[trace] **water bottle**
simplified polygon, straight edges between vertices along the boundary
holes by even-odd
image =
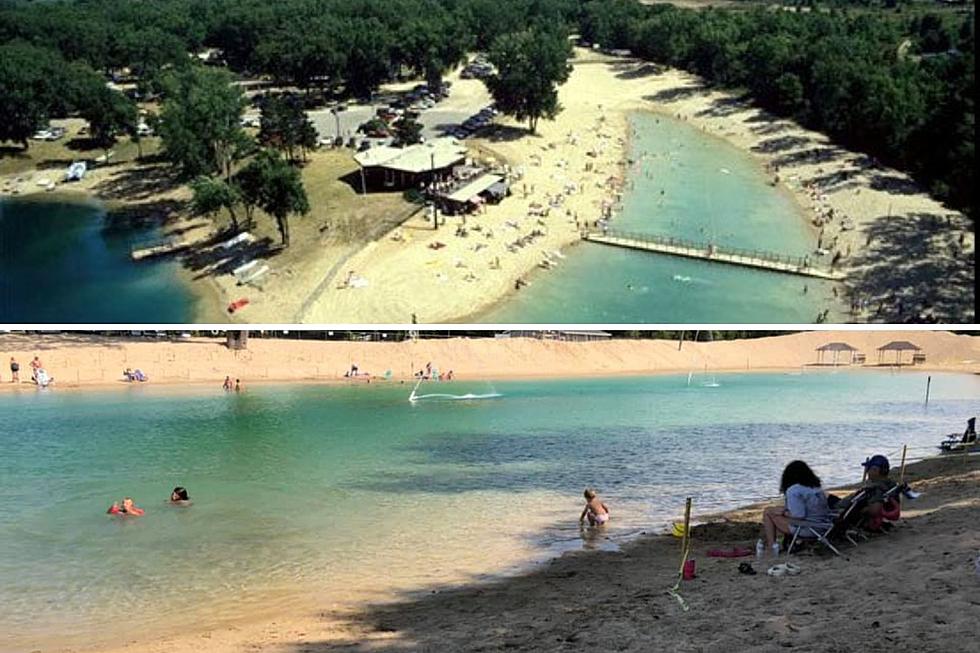
[[[780,554],[780,543],[777,541],[772,544],[772,554],[774,558],[778,558]]]
[[[763,541],[761,538],[757,540],[755,551],[756,551],[756,558],[761,560],[763,558],[765,550],[765,546]]]

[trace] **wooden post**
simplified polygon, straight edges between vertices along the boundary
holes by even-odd
[[[692,503],[692,499],[688,497],[685,504],[684,532],[682,540],[682,546],[678,583],[679,583],[683,576],[684,566],[689,553],[690,543],[690,519]]]
[[[903,445],[902,452],[899,483],[900,484],[904,482],[907,448],[907,444]]]
[[[931,374],[927,379],[927,385],[925,397],[925,406],[927,409],[929,400],[931,381]]]

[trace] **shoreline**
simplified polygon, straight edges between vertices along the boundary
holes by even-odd
[[[112,644],[110,636],[102,643],[57,645],[59,650],[114,653],[195,653],[232,653],[244,650],[281,651],[286,639],[295,642],[296,650],[315,652],[342,650],[368,651],[387,644],[421,646],[450,646],[457,650],[484,650],[488,643],[499,647],[513,637],[513,619],[533,620],[522,633],[526,640],[521,650],[568,650],[561,645],[548,647],[549,632],[558,625],[546,616],[564,604],[564,612],[578,612],[567,607],[599,591],[605,611],[621,611],[638,598],[648,612],[654,595],[658,608],[644,634],[629,633],[629,641],[636,647],[637,638],[661,637],[660,645],[677,640],[679,627],[689,633],[690,619],[717,621],[716,593],[730,591],[739,575],[730,576],[738,560],[707,557],[708,549],[738,545],[748,548],[758,532],[760,510],[777,502],[779,497],[761,497],[750,502],[703,514],[691,512],[692,556],[697,562],[698,580],[681,585],[681,591],[693,612],[683,612],[666,590],[676,578],[679,540],[669,533],[669,523],[681,518],[682,506],[677,506],[677,515],[633,533],[615,533],[615,541],[599,532],[588,532],[563,551],[537,544],[532,556],[499,569],[463,579],[440,581],[397,591],[370,591],[362,598],[321,596],[290,602],[290,609],[257,610],[207,626],[163,634]],[[748,591],[766,593],[765,602],[786,583],[815,589],[812,575],[837,572],[846,586],[876,578],[898,545],[889,540],[909,537],[936,541],[931,528],[924,532],[909,523],[923,520],[933,523],[941,510],[959,509],[958,528],[943,530],[958,536],[980,512],[980,499],[964,500],[961,494],[969,487],[980,487],[980,455],[968,458],[933,455],[907,463],[904,477],[926,497],[906,506],[895,533],[861,542],[856,548],[844,544],[843,559],[824,552],[798,555],[793,560],[807,571],[797,582],[766,578],[765,571],[772,559],[743,558],[758,568],[761,587],[754,586]],[[437,628],[430,624],[404,642],[396,642],[427,619],[443,622]],[[969,550],[969,544],[957,539],[943,544],[943,549]],[[826,488],[844,494],[859,486],[856,482]],[[487,603],[500,604],[484,615],[476,606]],[[509,616],[504,628],[496,628],[502,609]],[[964,563],[960,578],[969,579],[968,562]],[[927,548],[921,545],[900,550],[921,552]],[[827,605],[837,607],[842,599],[837,595]],[[825,618],[832,620],[837,611],[828,609]],[[908,565],[901,564],[895,569],[909,573]],[[929,579],[937,571],[927,564]],[[805,602],[814,606],[813,597],[803,596]],[[921,603],[908,599],[917,611]],[[868,630],[856,621],[852,628]],[[758,607],[748,614],[759,618]],[[777,605],[772,615],[783,614]],[[401,620],[393,615],[404,609]],[[862,567],[853,557],[866,561]],[[899,583],[908,581],[899,573]]]
[[[356,250],[343,265],[370,280],[367,288],[337,290],[335,281],[344,271],[336,271],[330,281],[302,274],[299,281],[309,323],[408,323],[415,313],[421,323],[464,322],[488,313],[511,298],[518,278],[538,277],[541,261],[580,242],[579,224],[598,218],[603,202],[620,203],[630,146],[629,114],[638,110],[682,121],[744,153],[761,175],[779,175],[776,190],[791,199],[815,245],[819,238],[828,253],[838,252],[848,275],[835,302],[847,321],[873,322],[939,319],[949,323],[971,322],[972,310],[955,297],[941,297],[932,289],[941,284],[961,285],[974,277],[961,262],[974,254],[974,235],[968,220],[924,194],[901,172],[876,166],[864,155],[839,148],[825,136],[766,113],[731,93],[712,89],[690,73],[632,59],[602,58],[576,50],[571,78],[559,90],[565,108],[554,121],[541,122],[538,135],[529,135],[511,120],[501,120],[494,135],[467,143],[474,154],[483,151],[524,170],[525,180],[514,181],[511,197],[471,219],[495,237],[454,238],[451,231],[456,219],[434,232],[423,215],[409,219],[400,229],[410,236],[409,242],[393,243],[391,230]],[[108,209],[140,210],[168,200],[187,201],[188,190],[181,185],[147,196],[113,187],[113,177],[153,163],[120,161],[95,169],[66,193],[100,200]],[[195,318],[226,323],[253,319],[250,312],[230,317],[223,311],[228,292],[221,280],[193,271],[180,262],[180,281],[195,299],[189,309]],[[910,245],[893,242],[882,227],[906,222],[908,233],[920,234],[925,252],[915,261],[902,260],[897,253]],[[545,232],[527,247],[507,251],[504,241],[532,230]],[[180,212],[161,217],[163,232],[186,226],[193,218]],[[552,206],[549,219],[535,218],[526,211],[532,201],[547,207],[552,196],[563,198]],[[27,181],[27,192],[10,197],[43,201],[62,192],[49,193]],[[283,260],[276,265],[290,278],[311,266]],[[262,314],[281,312],[265,293],[258,293]],[[5,178],[44,176],[37,169]],[[438,240],[448,246],[439,253],[427,247]],[[530,185],[530,193],[521,198],[521,185]],[[609,102],[595,102],[594,97],[611,98]],[[893,193],[888,184],[902,186]],[[595,157],[585,156],[590,145]],[[321,286],[318,298],[309,297]],[[851,310],[845,302],[856,299]]]
[[[973,271],[939,262],[949,259],[949,247],[960,247],[969,257],[974,245],[972,230],[965,217],[944,207],[920,190],[902,172],[878,167],[864,155],[842,149],[821,134],[768,114],[730,93],[706,87],[700,79],[683,71],[629,59],[582,60],[578,51],[571,78],[559,91],[564,109],[553,122],[539,124],[539,135],[508,138],[498,146],[513,163],[526,164],[541,151],[555,150],[558,166],[551,162],[552,177],[581,169],[588,160],[567,141],[597,116],[606,116],[596,131],[616,124],[608,143],[616,154],[604,162],[608,170],[626,164],[629,132],[627,118],[630,111],[646,111],[686,122],[706,136],[716,138],[741,151],[783,196],[791,200],[804,221],[803,230],[826,251],[825,266],[836,251],[848,276],[836,298],[826,297],[849,322],[945,319],[949,322],[969,322],[973,308],[923,289],[948,278],[955,284],[972,280]],[[486,314],[512,296],[515,278],[538,277],[539,256],[501,257],[506,278],[471,284],[454,283],[452,297],[427,276],[440,257],[417,246],[395,248],[381,238],[377,247],[357,253],[350,264],[373,282],[356,301],[328,290],[320,299],[320,317],[334,317],[336,321],[398,323],[417,311],[421,322],[462,322]],[[930,236],[923,258],[939,266],[954,266],[947,273],[930,272],[923,260],[920,271],[905,274],[909,261],[887,260],[896,246],[877,234],[884,224],[920,221],[925,234],[942,220],[949,224]],[[522,211],[517,191],[494,213],[495,206],[477,220],[497,226]],[[549,220],[548,248],[564,248],[580,240],[577,230],[570,230]],[[450,251],[469,268],[480,261],[449,240]],[[419,270],[410,280],[384,269]],[[514,134],[524,128],[502,120],[500,128]],[[599,204],[603,196],[586,183],[593,204]],[[593,103],[596,96],[615,98],[608,104]],[[894,193],[884,181],[905,186]],[[713,110],[722,104],[733,109],[723,112]],[[422,233],[423,244],[436,238]],[[597,208],[583,216],[596,218]],[[548,182],[538,170],[538,183]]]
[[[822,373],[833,374],[841,372],[858,373],[911,373],[976,374],[980,373],[929,365],[849,365],[811,364],[804,367],[758,367],[749,369],[729,368],[712,368],[710,374],[719,376],[743,374],[809,374]],[[553,381],[590,379],[645,378],[667,376],[681,376],[690,371],[703,375],[703,371],[676,369],[585,372],[581,373],[518,373],[507,376],[469,376],[448,381],[429,381],[442,387],[446,384],[476,382],[497,383],[511,381]],[[47,389],[78,392],[119,390],[160,387],[169,389],[184,388],[189,390],[214,389],[223,382],[222,378],[184,380],[174,377],[166,377],[159,380],[151,379],[145,382],[128,382],[121,377],[115,380],[61,382],[54,378]],[[417,379],[406,377],[393,377],[389,379],[378,376],[353,380],[340,375],[336,376],[261,377],[248,379],[246,390],[256,387],[301,386],[356,387],[371,385],[377,387],[411,386]],[[36,384],[22,380],[18,385],[8,381],[0,382],[0,392],[38,391]]]
[[[838,332],[811,331],[756,339],[685,342],[679,351],[677,340],[624,339],[582,342],[520,338],[456,338],[393,342],[334,341],[251,338],[246,351],[229,351],[221,338],[197,338],[160,341],[71,334],[0,334],[0,355],[17,358],[21,365],[21,385],[11,385],[9,370],[0,368],[0,389],[33,389],[27,364],[37,354],[57,387],[130,387],[120,376],[126,367],[143,369],[152,385],[220,384],[227,374],[246,383],[363,383],[342,376],[354,364],[375,383],[412,382],[415,373],[430,361],[442,372],[454,371],[455,382],[491,380],[603,377],[698,373],[707,368],[713,373],[786,372],[833,370],[895,370],[893,354],[876,364],[875,350],[889,341],[907,339],[921,347],[927,358],[923,364],[898,366],[900,371],[980,373],[980,337],[933,331]],[[818,365],[817,347],[832,342],[847,342],[866,354],[865,365]],[[387,375],[393,381],[373,380]]]

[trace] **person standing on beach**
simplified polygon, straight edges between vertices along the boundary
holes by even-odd
[[[223,390],[227,392],[232,390],[233,388],[232,382],[230,378],[230,376],[226,376],[226,377],[223,383]]]
[[[37,382],[37,371],[43,368],[42,362],[36,354],[30,364],[32,372],[32,381]]]
[[[11,357],[10,362],[10,369],[12,376],[11,383],[19,383],[19,371],[20,367],[19,364],[14,357]]]

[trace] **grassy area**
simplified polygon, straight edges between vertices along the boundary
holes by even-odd
[[[79,130],[85,125],[85,121],[78,119],[52,121],[54,125],[65,127],[68,133],[60,140],[51,142],[30,140],[28,149],[24,152],[19,145],[8,144],[0,144],[0,175],[16,174],[33,170],[46,171],[61,173],[74,161],[91,160],[104,155],[103,149],[92,147],[90,141],[83,135],[79,135]],[[110,161],[115,164],[136,160],[140,149],[125,136],[110,150],[114,153]],[[150,137],[142,140],[142,152],[144,157],[154,155],[160,148],[160,138]]]

